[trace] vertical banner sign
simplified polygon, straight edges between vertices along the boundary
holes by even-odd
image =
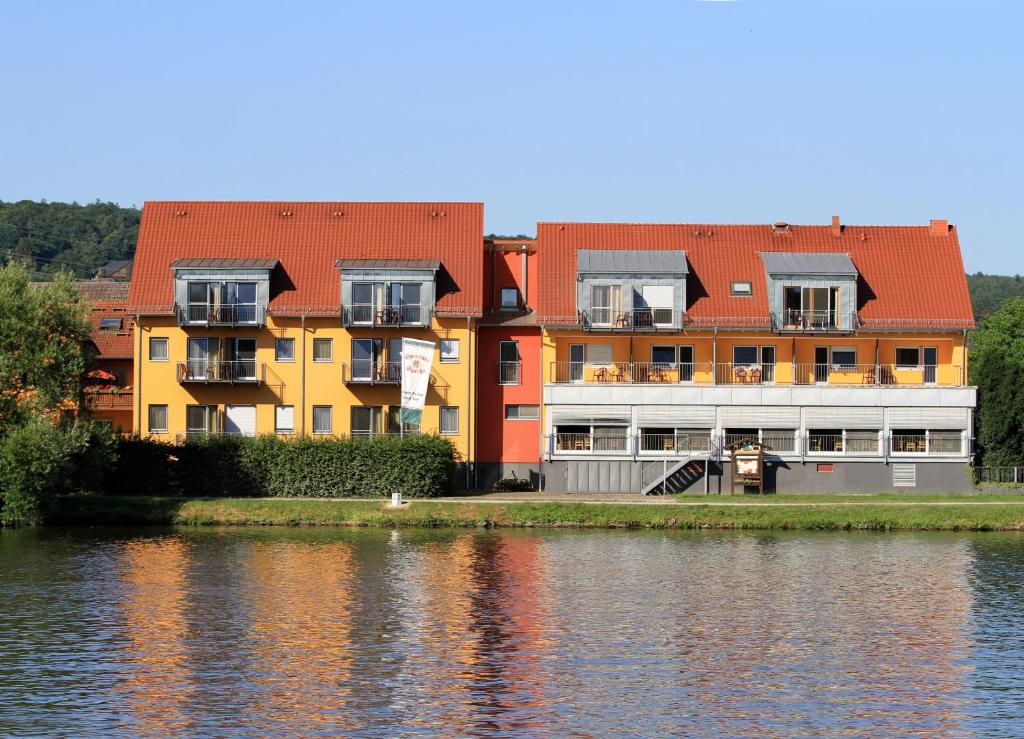
[[[420,424],[427,392],[435,347],[435,343],[414,339],[402,338],[401,406],[400,419],[402,424]]]

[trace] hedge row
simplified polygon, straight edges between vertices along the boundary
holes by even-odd
[[[419,435],[402,438],[328,439],[261,437],[210,437],[175,446],[148,438],[124,437],[115,441],[113,459],[100,492],[110,495],[206,497],[211,496],[244,497],[386,497],[396,491],[413,498],[437,497],[451,491],[457,471],[457,453],[450,441],[437,436]]]

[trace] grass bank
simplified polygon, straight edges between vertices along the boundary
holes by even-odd
[[[880,501],[868,504],[853,502],[840,504],[766,505],[753,499],[750,504],[672,504],[666,505],[527,502],[504,503],[416,501],[399,510],[386,508],[382,501],[364,501],[309,499],[190,499],[111,497],[75,497],[58,499],[46,522],[55,525],[277,525],[408,527],[541,527],[690,529],[701,528],[758,530],[1013,531],[1024,530],[1024,503],[952,498],[910,506]]]

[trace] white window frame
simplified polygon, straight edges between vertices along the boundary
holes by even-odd
[[[149,362],[169,362],[169,337],[149,337]],[[155,358],[153,352],[154,342],[163,342],[164,350],[165,350],[163,358]]]
[[[327,405],[317,404],[312,406],[312,411],[311,416],[313,427],[312,433],[315,435],[320,435],[324,436],[333,434],[333,405]],[[329,430],[325,431],[316,429],[316,411],[321,408],[325,408],[328,409]]]
[[[147,423],[148,433],[153,434],[164,434],[168,433],[169,419],[169,408],[167,404],[149,404],[147,407]],[[162,408],[164,415],[164,428],[154,428],[152,425],[152,414],[154,408]]]
[[[456,338],[440,339],[439,345],[440,363],[456,363],[460,362],[461,354],[461,344],[460,339]],[[453,354],[449,351],[446,356],[445,344],[453,344],[455,350]]]
[[[333,348],[333,338],[318,337],[320,338],[313,338],[313,363],[329,363],[334,361]],[[329,356],[326,358],[317,358],[316,346],[318,342],[322,343],[326,341],[330,349]]]
[[[446,436],[458,436],[460,423],[459,412],[459,406],[440,406],[439,411],[439,434]],[[445,410],[450,411],[454,411],[455,421],[455,430],[446,430],[444,427]]]
[[[752,287],[752,281],[740,280],[730,282],[730,292],[731,296],[740,297],[752,297],[753,292]],[[744,288],[741,286],[747,286]]]
[[[295,420],[294,405],[274,405],[274,419],[275,433],[283,435],[295,434]],[[279,419],[279,411],[286,408],[291,408],[292,417],[291,428],[287,429],[280,426]]]
[[[504,419],[507,421],[537,421],[540,417],[540,409],[539,404],[506,404],[505,407]],[[521,416],[521,409],[526,408],[536,409],[536,415],[528,416]],[[510,415],[510,409],[516,408],[519,412],[515,416]]]
[[[295,363],[295,339],[292,337],[277,337],[275,340],[275,361],[281,363]],[[291,346],[291,358],[282,358],[281,356],[279,347],[282,342],[289,342]]]
[[[917,370],[923,368],[923,351],[921,346],[898,346],[894,348],[893,363],[897,370]],[[912,365],[900,364],[897,359],[898,354],[900,350],[913,350],[917,352],[917,365]]]

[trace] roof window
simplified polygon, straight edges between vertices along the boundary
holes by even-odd
[[[752,283],[749,281],[733,281],[731,284],[731,295],[736,296],[752,296]]]
[[[104,331],[117,331],[121,330],[122,323],[122,319],[118,317],[106,317],[101,319],[99,325],[99,330]]]

